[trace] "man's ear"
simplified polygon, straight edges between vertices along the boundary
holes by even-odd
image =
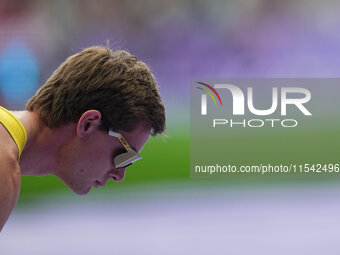
[[[85,112],[84,112],[78,121],[77,126],[77,130],[76,130],[78,138],[79,137],[84,137],[96,131],[101,124],[101,119],[102,117],[100,112],[96,110],[89,110]]]

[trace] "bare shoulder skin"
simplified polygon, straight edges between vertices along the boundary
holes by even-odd
[[[15,206],[19,195],[20,187],[20,180],[21,178],[19,165],[17,161],[18,153],[18,149],[14,141],[10,135],[4,127],[0,123],[0,231],[1,231],[6,222],[8,218]]]

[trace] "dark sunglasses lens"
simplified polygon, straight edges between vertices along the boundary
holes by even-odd
[[[124,169],[125,168],[129,166],[133,164],[131,163],[126,164],[128,165],[124,165]]]

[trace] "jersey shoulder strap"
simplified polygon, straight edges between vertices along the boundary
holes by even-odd
[[[27,139],[27,134],[25,129],[22,123],[10,112],[6,109],[0,106],[0,123],[4,126],[11,136],[15,142],[17,146],[19,151],[18,160],[19,161],[22,152],[26,143]]]

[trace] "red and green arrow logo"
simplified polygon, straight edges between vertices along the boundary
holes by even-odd
[[[197,82],[197,83],[202,85],[211,90],[217,97],[219,101],[221,106],[223,106],[221,99],[218,93],[211,85],[201,82]],[[210,91],[204,88],[198,87],[195,88],[202,90],[208,94],[213,100],[215,104],[216,106],[217,104],[217,103],[214,96],[213,95]]]

